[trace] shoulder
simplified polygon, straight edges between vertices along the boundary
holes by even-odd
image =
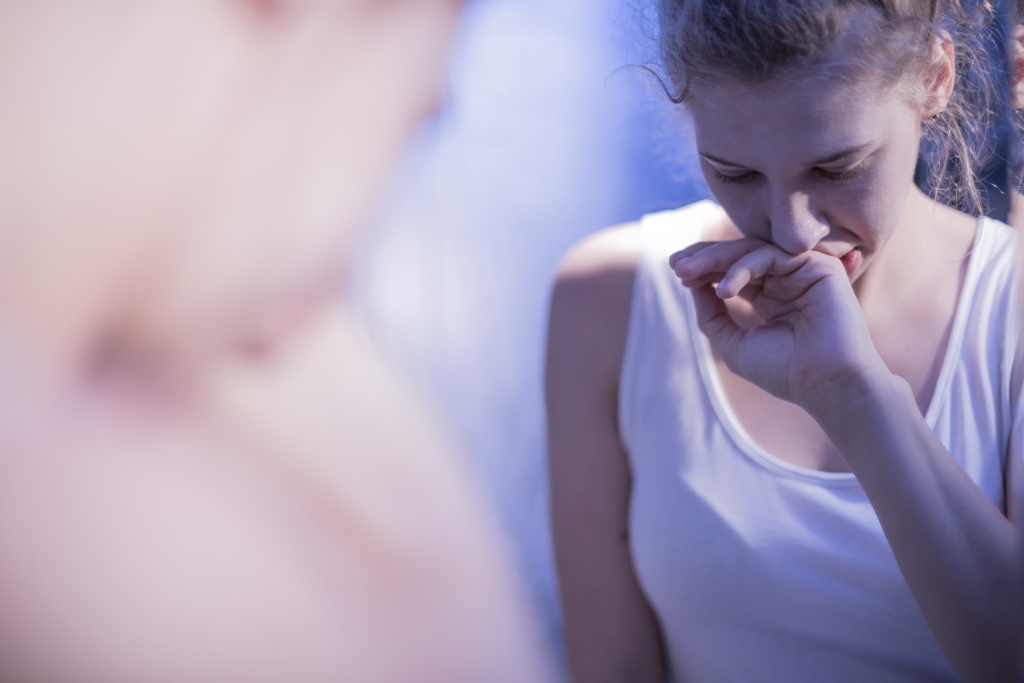
[[[668,273],[668,257],[673,253],[703,239],[720,239],[732,226],[721,207],[708,199],[679,208],[647,215],[640,221],[613,226],[588,236],[572,247],[561,262],[551,299],[549,338],[549,360],[552,343],[565,341],[576,346],[577,351],[584,346],[604,355],[612,366],[621,361],[629,319],[633,289],[638,269],[648,262]]]
[[[571,248],[560,265],[555,288],[555,303],[567,298],[572,299],[575,304],[597,303],[602,310],[608,310],[611,303],[629,299],[634,277],[642,259],[667,264],[669,255],[696,242],[707,239],[723,239],[730,231],[731,224],[721,208],[713,202],[704,200],[676,209],[646,215],[642,220],[610,227],[586,237]]]
[[[673,253],[703,239],[719,239],[729,232],[730,223],[720,206],[705,200],[676,209],[647,215],[640,221],[613,226],[589,236],[570,249],[560,266],[552,298],[552,322],[565,318],[572,318],[575,327],[588,326],[593,331],[620,331],[623,336],[627,325],[635,278],[642,261],[652,263],[657,268],[663,265],[665,274],[669,273],[668,257]]]
[[[203,680],[214,670],[216,680],[349,680],[373,670],[384,680],[412,680],[426,668],[440,680],[545,680],[527,621],[517,610],[514,592],[486,510],[464,468],[400,376],[347,327],[314,334],[274,370],[244,379],[245,369],[233,369],[217,380],[232,386],[209,388],[200,414],[142,419],[92,400],[88,420],[60,416],[43,446],[14,454],[0,435],[0,652],[0,671],[26,671],[25,680]],[[410,642],[431,656],[392,657],[394,642]],[[65,643],[54,658],[45,643]]]
[[[595,382],[606,387],[614,385],[625,349],[634,281],[641,250],[641,223],[629,223],[602,230],[577,243],[565,256],[560,266],[551,299],[548,335],[547,372],[550,392],[555,382],[571,385],[577,389],[585,385],[593,387]]]
[[[641,247],[640,223],[634,222],[608,228],[587,237],[572,247],[563,259],[559,268],[552,299],[552,315],[567,315],[573,312],[601,312],[614,319],[616,312],[622,315],[628,307]]]
[[[551,298],[546,371],[549,407],[561,397],[575,406],[581,394],[613,402],[626,350],[634,291],[638,272],[649,273],[653,277],[673,277],[667,263],[670,254],[700,240],[709,238],[722,229],[724,213],[714,202],[702,201],[679,209],[646,215],[641,221],[614,226],[593,234],[575,245],[562,261]]]
[[[1016,270],[1019,266],[1019,262],[1017,250],[1019,249],[1019,234],[1018,230],[1003,222],[986,217],[983,221],[985,227],[978,242],[986,246],[991,253],[990,258],[1004,263],[1006,268]]]
[[[1000,311],[1000,315],[1008,316],[1006,323],[1016,325],[1020,262],[1019,253],[1019,235],[1015,229],[1004,223],[993,219],[985,218],[970,251],[974,275],[972,279],[973,298],[976,305],[981,305],[982,309],[992,309]]]

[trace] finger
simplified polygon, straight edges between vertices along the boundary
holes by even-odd
[[[682,284],[691,289],[705,286],[709,284],[716,285],[725,277],[726,272],[718,272],[714,273],[709,273],[697,278],[691,278],[681,279]],[[740,295],[748,297],[760,292],[764,284],[764,278],[752,278],[750,282],[741,290]]]
[[[669,266],[674,270],[677,263],[682,260],[687,259],[703,249],[718,243],[710,240],[693,244],[682,250],[673,253],[669,258]]]
[[[706,335],[713,346],[723,358],[730,359],[737,341],[743,333],[742,329],[733,321],[729,314],[724,301],[718,297],[713,287],[706,286],[692,289],[693,298],[699,329]]]
[[[724,273],[738,260],[747,254],[766,245],[764,241],[751,238],[711,243],[702,243],[701,248],[685,256],[687,249],[674,255],[685,255],[671,262],[677,275],[684,280],[695,280],[709,273]]]
[[[713,272],[706,273],[694,278],[680,278],[683,285],[691,289],[696,288],[703,287],[707,285],[716,285],[724,276],[725,272]]]
[[[711,284],[716,284],[725,273],[724,269],[718,272],[701,272],[695,277],[687,276],[685,269],[676,269],[677,264],[686,260],[701,251],[719,244],[719,242],[700,242],[692,245],[683,250],[676,252],[669,257],[669,264],[680,278],[683,285],[689,288],[701,287]]]
[[[765,245],[746,254],[734,262],[729,268],[718,284],[717,291],[718,296],[722,298],[730,298],[736,296],[747,286],[753,284],[769,275],[786,275],[797,269],[802,261],[800,256],[794,256],[773,245]]]

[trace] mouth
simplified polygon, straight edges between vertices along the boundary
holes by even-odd
[[[847,273],[848,277],[852,277],[861,264],[862,260],[862,254],[860,250],[856,248],[849,250],[845,255],[843,255],[840,259]]]

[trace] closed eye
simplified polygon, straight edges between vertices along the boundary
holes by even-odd
[[[714,168],[714,174],[717,181],[726,184],[740,184],[749,182],[755,179],[758,175],[758,173],[754,171],[750,171],[737,175],[725,175]]]
[[[819,177],[830,182],[839,182],[853,179],[862,173],[866,169],[867,163],[862,163],[852,168],[841,172],[835,172],[820,168],[815,168],[811,171]]]

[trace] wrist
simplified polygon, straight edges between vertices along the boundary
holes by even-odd
[[[901,408],[909,408],[920,414],[911,388],[904,379],[890,372],[880,360],[877,364],[848,373],[842,377],[822,384],[820,389],[804,408],[838,447],[840,441],[846,441],[862,433],[864,428],[887,415],[901,412]]]

